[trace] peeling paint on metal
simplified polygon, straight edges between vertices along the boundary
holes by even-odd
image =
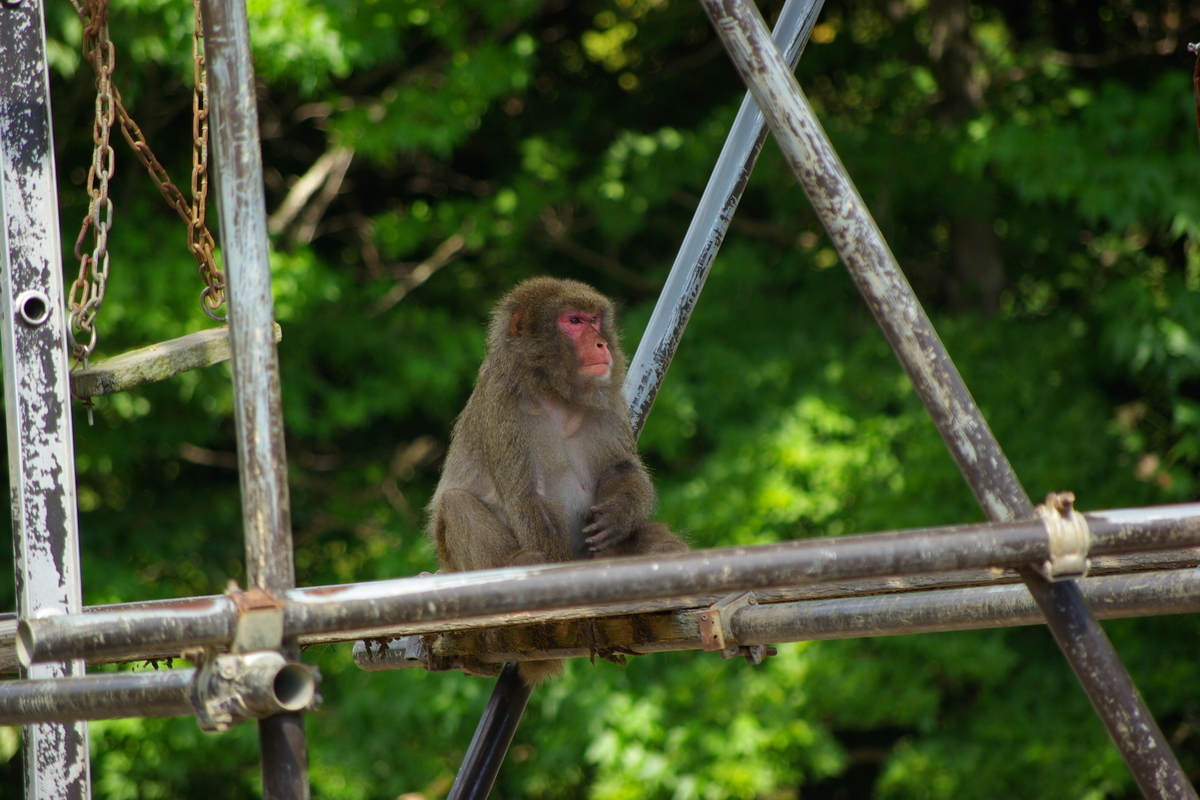
[[[79,613],[81,599],[71,422],[67,386],[67,359],[58,219],[41,3],[0,6],[0,84],[5,88],[0,97],[0,252],[3,265],[0,330],[3,339],[5,399],[19,614],[25,619],[51,611]],[[33,725],[25,728],[27,796],[48,800],[87,798],[90,794],[86,723]],[[40,292],[50,299],[50,316],[43,325],[31,326],[20,320],[14,298],[27,289]],[[25,672],[29,678],[83,674],[83,662],[41,664]]]

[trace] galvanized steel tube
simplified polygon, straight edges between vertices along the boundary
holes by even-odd
[[[66,722],[134,717],[168,717],[193,715],[193,709],[189,699],[189,689],[195,669],[180,669],[154,672],[124,672],[72,678],[0,682],[0,725],[24,725],[36,722]]]
[[[511,662],[504,665],[446,800],[485,800],[489,795],[533,689],[520,678],[516,663]]]
[[[285,635],[291,638],[330,632],[350,633],[394,624],[431,622],[509,612],[778,587],[870,577],[907,575],[987,567],[1018,567],[1045,559],[1049,552],[1048,536],[1041,520],[1016,523],[989,523],[799,541],[753,547],[706,550],[660,558],[647,557],[444,574],[347,585],[295,589],[285,593]],[[38,661],[78,656],[107,659],[136,656],[150,637],[158,648],[170,646],[171,631],[188,630],[188,635],[209,642],[231,640],[236,615],[232,602],[224,598],[201,598],[185,614],[178,608],[143,611],[135,616],[117,610],[25,621],[18,627],[24,659]],[[1200,504],[1121,512],[1099,512],[1088,516],[1093,555],[1200,544]],[[197,641],[175,641],[179,651]]]
[[[1024,584],[1001,585],[768,604],[745,607],[734,615],[729,625],[737,642],[748,645],[980,629],[1043,624],[1046,620]],[[1079,583],[1085,598],[1099,617],[1109,619],[1200,612],[1200,570],[1190,569],[1163,573],[1145,573],[1089,578]]]
[[[635,432],[640,433],[663,381],[757,160],[767,134],[766,123],[751,94],[747,93],[728,135],[638,347],[630,362],[624,388]],[[780,14],[773,36],[791,69],[797,64],[823,5],[823,0],[787,0]]]
[[[247,571],[250,584],[278,596],[295,585],[289,496],[278,361],[275,343],[268,241],[254,75],[245,0],[204,0],[202,7],[205,52],[214,125],[212,137],[223,257],[227,272],[236,419]],[[310,795],[303,716],[299,714],[280,714],[259,723],[265,796],[288,800],[306,800]],[[295,642],[284,648],[290,658],[300,657]]]
[[[72,423],[62,261],[43,2],[0,3],[0,263],[4,269],[0,299],[0,330],[3,340],[3,375],[17,608],[22,619],[56,613],[78,614],[82,607]],[[77,723],[28,725],[24,730],[25,794],[33,800],[63,800],[91,795],[87,725]],[[45,663],[22,672],[25,678],[45,678],[84,674],[84,663]]]
[[[1033,514],[1032,505],[941,343],[786,63],[771,41],[757,8],[744,0],[700,0],[737,69],[766,116],[779,145],[971,487],[990,520],[1024,519]],[[1103,631],[1086,606],[1074,582],[1051,583],[1027,567],[1021,572],[1057,641],[1144,792],[1151,796],[1195,798],[1195,793]]]

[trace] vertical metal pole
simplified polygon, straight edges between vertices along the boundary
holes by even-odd
[[[624,388],[635,433],[640,434],[681,339],[760,153],[768,131],[765,120],[752,95],[747,92],[708,182],[639,345],[630,363]],[[823,5],[823,0],[786,0],[772,37],[792,70],[798,63]]]
[[[758,157],[768,130],[751,94],[747,93],[729,134],[631,364],[623,387],[636,436],[641,432]],[[515,663],[507,663],[492,693],[450,792],[449,800],[484,800],[489,794],[532,691],[517,678]],[[824,0],[787,0],[778,20],[774,36],[793,68],[801,56]]]
[[[0,226],[3,272],[0,305],[4,385],[18,613],[23,618],[82,612],[73,443],[57,196],[42,2],[30,1],[0,4]],[[91,796],[87,723],[37,724],[24,727],[26,797],[32,800],[82,800]],[[43,678],[84,675],[83,660],[37,664],[21,671],[24,678]]]
[[[1028,498],[861,199],[790,70],[768,36],[757,8],[743,0],[700,0],[736,66],[766,116],[780,146],[871,309],[880,324],[976,496],[991,520],[1027,519],[1034,512]],[[1073,581],[1049,582],[1029,568],[1021,573],[1058,643],[1146,796],[1154,798],[1197,798],[1195,792],[1113,648]]]
[[[289,498],[278,361],[273,328],[273,307],[255,85],[245,0],[205,0],[202,7],[205,51],[214,124],[212,137],[223,257],[227,272],[237,433],[248,583],[277,597],[295,585]],[[310,796],[303,714],[280,714],[260,721],[259,727],[265,798],[305,800]],[[298,658],[296,642],[284,642],[285,655]]]

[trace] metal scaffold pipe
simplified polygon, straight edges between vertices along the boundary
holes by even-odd
[[[443,574],[339,586],[296,588],[285,593],[284,628],[286,637],[369,630],[402,623],[424,623],[550,608],[763,589],[869,577],[909,575],[991,567],[1014,568],[1047,560],[1051,551],[1050,538],[1043,520],[1009,523],[988,523],[798,541],[751,547],[714,549],[658,558],[646,557]],[[229,598],[211,598],[184,610],[177,606],[147,610],[135,615],[113,610],[20,622],[18,645],[21,660],[30,662],[79,656],[100,660],[133,657],[149,646],[180,650],[195,643],[184,640],[183,631],[210,644],[229,641],[236,626],[236,607]],[[1200,503],[1087,514],[1092,556],[1200,545]]]
[[[243,721],[303,709],[318,701],[316,690],[317,673],[303,664],[287,662],[280,654],[268,651],[245,654],[199,654],[198,669],[190,668],[89,675],[81,677],[0,682],[0,725],[24,725],[42,722],[67,722],[134,717],[163,717],[196,715],[202,729],[221,732]]]
[[[644,654],[684,650],[725,649],[723,656],[745,655],[743,648],[794,642],[916,634],[1044,624],[1045,619],[1024,585],[1017,583],[766,603],[757,596],[721,619],[725,648],[713,648],[703,635],[701,620],[712,630],[711,612],[725,597],[705,606],[637,614],[633,617],[603,616],[589,620],[589,644],[580,644],[576,629],[558,625],[517,624],[498,629],[445,631],[412,650],[411,637],[370,639],[356,643],[353,654],[356,665],[367,671],[424,668],[434,669],[457,668],[473,660],[481,663],[593,656],[601,648],[618,645],[625,654]],[[1112,619],[1200,612],[1200,568],[1165,572],[1112,575],[1085,579],[1080,585],[1085,597],[1101,618]]]
[[[228,296],[239,469],[241,487],[247,573],[251,586],[276,596],[295,586],[290,510],[278,360],[275,344],[267,223],[253,65],[245,0],[202,0],[204,42],[214,123],[212,136],[223,259],[228,268]],[[310,795],[303,714],[289,713],[265,718],[259,726],[265,796],[287,800],[306,800]],[[276,642],[292,658],[300,657],[296,642]]]
[[[1003,585],[889,594],[861,597],[759,605],[743,610],[732,619],[731,627],[738,642],[751,645],[793,641],[806,641],[939,632],[1044,624],[1045,619],[1024,584]],[[1088,579],[1081,584],[1086,599],[1102,619],[1200,612],[1200,570],[1191,569],[1162,573],[1119,575]]]
[[[127,672],[62,679],[49,679],[0,683],[0,725],[23,725],[36,722],[114,719],[130,717],[170,717],[192,715],[193,708],[187,697],[195,669],[163,670],[152,674]]]
[[[752,95],[747,92],[708,181],[639,345],[630,362],[624,389],[635,431],[640,433],[671,363],[758,158],[768,132],[766,122]],[[823,0],[788,0],[782,8],[773,36],[791,69],[800,59],[823,5]]]
[[[769,35],[757,8],[744,0],[700,0],[734,64],[763,111],[779,145],[867,303],[895,351],[967,481],[990,520],[1024,519],[1033,514],[1033,507],[867,209],[798,84]],[[1021,573],[1057,641],[1145,795],[1152,797],[1195,798],[1196,794],[1099,623],[1089,611],[1074,581],[1051,582],[1026,566]]]
[[[82,604],[72,412],[69,388],[68,337],[70,324],[64,311],[64,286],[44,12],[45,2],[2,2],[0,6],[0,262],[0,334],[3,340],[3,376],[17,609],[21,618],[80,612]],[[91,795],[87,724],[31,724],[24,729],[25,793],[30,800],[67,800]],[[35,679],[83,675],[84,663],[45,663],[23,671],[23,677]],[[91,207],[98,230],[105,205],[97,199]]]

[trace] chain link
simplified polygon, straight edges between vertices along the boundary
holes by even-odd
[[[193,43],[194,80],[193,101],[193,148],[190,204],[149,146],[142,131],[122,103],[120,94],[111,81],[115,53],[108,32],[108,0],[83,0],[82,6],[72,0],[85,25],[84,51],[97,76],[96,148],[89,177],[90,212],[84,220],[76,247],[76,257],[80,259],[80,276],[72,286],[70,298],[72,340],[76,359],[84,363],[96,347],[95,318],[103,301],[108,268],[107,238],[112,216],[112,203],[108,195],[108,180],[113,170],[113,152],[108,140],[115,116],[123,136],[168,203],[188,226],[188,246],[196,261],[205,286],[200,299],[201,308],[216,321],[227,321],[215,311],[224,304],[224,277],[214,260],[215,241],[206,224],[208,181],[208,110],[207,73],[204,61],[199,0],[194,0],[195,32]],[[88,229],[92,229],[97,242],[91,255],[80,252]],[[89,335],[86,344],[76,339],[74,328]]]
[[[110,141],[116,103],[111,77],[114,68],[115,54],[108,27],[108,0],[84,0],[81,11],[84,23],[83,52],[95,71],[97,89],[93,129],[94,151],[87,181],[90,203],[76,242],[74,253],[80,264],[78,277],[71,285],[68,298],[69,318],[68,329],[74,358],[85,366],[97,343],[95,319],[103,303],[109,270],[108,234],[112,224],[113,204],[109,194],[109,183],[114,171],[114,154]],[[82,252],[89,228],[92,233],[93,245],[91,253]]]
[[[147,143],[140,129],[117,97],[117,111],[123,135],[167,202],[179,215],[188,227],[188,246],[196,260],[205,286],[201,296],[201,306],[208,315],[218,321],[225,322],[225,318],[216,314],[216,309],[224,304],[224,277],[214,260],[215,241],[206,224],[208,147],[208,106],[207,77],[201,40],[203,30],[201,21],[199,0],[194,0],[195,32],[193,43],[194,82],[193,97],[193,149],[190,204],[174,183]]]
[[[192,204],[190,209],[189,232],[189,244],[197,260],[205,288],[201,294],[201,306],[210,317],[223,322],[227,319],[217,314],[215,310],[224,304],[224,275],[216,266],[213,256],[214,242],[206,224],[206,212],[208,188],[209,116],[207,74],[202,40],[203,30],[201,14],[201,0],[194,0],[195,34],[193,40],[194,81],[193,102],[193,163],[191,181]]]

